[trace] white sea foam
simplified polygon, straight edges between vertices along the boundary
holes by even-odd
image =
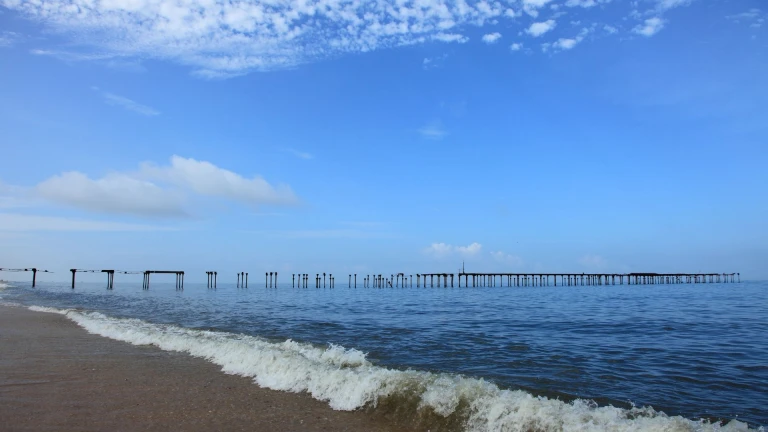
[[[404,404],[417,399],[418,410],[444,417],[459,416],[466,431],[668,431],[749,431],[746,424],[734,420],[724,426],[677,417],[671,417],[647,407],[630,410],[613,407],[599,407],[589,401],[579,400],[569,403],[516,390],[504,390],[482,379],[409,370],[405,371],[389,369],[372,364],[361,351],[333,345],[323,348],[290,340],[278,343],[247,335],[189,329],[168,325],[154,324],[136,319],[117,319],[95,312],[85,312],[32,306],[30,310],[63,314],[91,333],[138,345],[151,344],[164,350],[183,352],[208,360],[222,367],[223,372],[250,377],[260,386],[277,390],[309,393],[316,399],[325,401],[335,410],[353,410],[366,406],[375,406],[385,398],[401,398]]]

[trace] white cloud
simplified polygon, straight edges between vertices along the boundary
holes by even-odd
[[[90,220],[83,219],[48,216],[33,215],[13,213],[0,213],[0,232],[48,231],[152,231],[171,230],[176,229],[167,227],[125,223]]]
[[[48,55],[72,61],[93,61],[138,69],[137,60],[165,60],[190,67],[194,76],[217,79],[233,77],[253,71],[281,69],[340,55],[437,42],[466,43],[468,27],[498,26],[502,19],[516,24],[522,13],[535,17],[554,11],[553,19],[563,12],[557,11],[560,5],[582,8],[578,20],[590,21],[588,14],[606,3],[621,6],[625,3],[605,0],[523,0],[517,1],[483,0],[424,0],[414,1],[392,0],[364,1],[336,0],[48,0],[0,0],[0,5],[17,12],[19,16],[44,26],[44,30],[65,36],[61,46],[76,47],[74,51],[59,51],[55,48],[32,51],[39,55]],[[552,29],[554,20],[543,20],[527,30],[530,34],[540,36]],[[653,2],[658,12],[688,3],[684,0],[647,0]]]
[[[496,32],[492,33],[486,34],[482,37],[482,41],[488,44],[492,44],[498,41],[502,36],[500,33]]]
[[[164,189],[150,182],[134,178],[125,174],[110,174],[100,179],[94,180],[79,172],[71,171],[52,177],[37,185],[35,189],[38,195],[53,202],[92,211],[108,213],[159,216],[181,216],[185,214],[182,196],[174,191]]]
[[[539,13],[538,10],[543,7],[547,4],[553,0],[523,0],[522,2],[523,6],[523,10],[529,15],[535,18],[537,17]]]
[[[432,37],[432,39],[443,42],[453,42],[464,43],[468,42],[469,38],[463,35],[454,33],[438,33]]]
[[[441,258],[455,255],[469,257],[478,255],[481,251],[482,245],[476,242],[466,246],[456,246],[443,243],[434,243],[422,251],[426,254],[437,258]]]
[[[440,1],[429,1],[416,4],[394,0],[376,2],[328,0],[265,1],[241,0],[218,1],[202,0],[41,0],[30,2],[15,0],[0,0],[0,4],[88,45],[95,51],[138,58],[160,58],[192,66],[199,76],[221,77],[253,70],[266,70],[286,67],[346,52],[363,52],[436,40],[448,42],[467,42],[466,36],[445,31],[454,27],[472,25],[481,26],[487,21],[502,15],[504,9],[499,2],[487,0],[451,3]]]
[[[514,43],[510,45],[510,50],[513,51],[518,51],[522,49],[523,48],[523,44],[521,43]]]
[[[418,130],[419,133],[425,138],[435,140],[439,140],[445,137],[449,133],[443,128],[442,122],[438,121],[433,121]]]
[[[510,266],[518,267],[522,266],[523,262],[522,258],[518,256],[505,253],[501,251],[495,251],[490,253],[494,260],[500,263]]]
[[[554,20],[551,19],[543,22],[536,22],[532,23],[526,31],[529,34],[535,37],[539,37],[555,28],[556,24]]]
[[[249,179],[231,171],[218,167],[209,162],[186,158],[175,155],[171,157],[171,166],[157,166],[151,163],[142,163],[141,168],[141,174],[146,177],[170,183],[204,196],[219,197],[250,204],[292,204],[296,202],[296,197],[288,186],[282,185],[274,187],[262,178],[257,176]]]
[[[606,33],[610,34],[614,34],[618,32],[618,30],[616,27],[609,25],[604,25],[604,27],[603,28]]]
[[[593,269],[598,269],[606,267],[607,262],[604,258],[598,255],[585,255],[578,260],[579,264],[585,267]]]
[[[186,215],[185,205],[187,196],[191,194],[210,197],[217,197],[252,205],[264,204],[285,205],[295,203],[297,199],[288,186],[272,186],[260,177],[245,178],[240,175],[207,162],[185,158],[174,155],[169,166],[160,166],[150,163],[141,164],[139,171],[134,173],[111,173],[99,179],[92,179],[82,173],[73,171],[54,176],[38,184],[33,190],[36,195],[52,202],[86,210],[105,213],[163,217],[177,217]]]
[[[575,45],[579,43],[579,40],[571,38],[562,38],[558,39],[554,44],[554,46],[561,49],[566,50],[572,49]]]
[[[653,17],[645,20],[644,23],[637,26],[633,29],[634,33],[642,35],[648,37],[652,36],[660,31],[664,26],[664,22],[661,18],[657,17]]]
[[[568,0],[564,3],[568,7],[575,7],[590,8],[595,6],[599,3],[603,3],[596,0]]]
[[[579,34],[574,37],[570,38],[560,38],[555,42],[547,45],[547,49],[550,47],[561,50],[569,50],[571,49],[584,40],[585,37],[592,32],[594,27],[588,28],[583,28]]]
[[[102,91],[94,87],[94,90],[98,91],[104,99],[106,103],[116,106],[119,106],[125,109],[145,116],[155,116],[160,115],[159,111],[153,108],[134,101],[128,98],[104,91]]]

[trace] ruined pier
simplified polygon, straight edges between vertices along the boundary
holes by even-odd
[[[36,278],[38,272],[47,273],[54,273],[47,270],[40,270],[36,268],[0,268],[0,272],[32,272],[32,288],[36,287]]]

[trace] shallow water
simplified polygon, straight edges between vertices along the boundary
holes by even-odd
[[[116,280],[114,291],[105,291],[103,283],[79,283],[74,291],[66,284],[40,283],[36,289],[20,283],[0,291],[1,300],[31,305],[97,311],[116,318],[137,318],[149,323],[258,336],[242,355],[254,359],[278,346],[283,354],[286,338],[324,348],[310,355],[306,344],[301,347],[302,362],[291,373],[317,374],[315,356],[321,356],[324,373],[333,375],[338,368],[356,373],[307,384],[256,365],[243,366],[243,361],[206,354],[209,347],[188,348],[191,340],[211,333],[184,334],[183,350],[202,355],[235,372],[251,376],[267,387],[309,391],[339,409],[352,409],[372,401],[395,397],[404,388],[418,396],[419,405],[446,417],[463,409],[462,420],[475,430],[515,430],[506,426],[530,420],[531,414],[519,407],[530,394],[547,397],[546,403],[534,398],[537,419],[529,429],[551,429],[546,416],[560,416],[553,428],[575,429],[568,416],[581,417],[595,406],[556,402],[578,399],[595,400],[599,406],[631,407],[648,405],[668,415],[696,419],[737,419],[754,427],[768,424],[768,283],[570,287],[527,287],[350,289],[338,282],[335,289],[294,289],[287,283],[274,290],[252,285],[248,290],[220,283],[217,290],[206,289],[205,284],[187,284],[184,291],[175,291],[173,284],[154,283],[149,291],[141,290],[141,283]],[[136,343],[134,331],[118,330],[121,326],[138,324],[85,314],[73,318],[91,331]],[[630,429],[655,430],[660,424],[637,424],[633,411],[621,410],[616,421],[632,421]],[[355,383],[370,394],[334,396],[334,392],[349,392],[333,380]],[[350,363],[331,361],[327,344],[334,344]],[[169,329],[149,326],[142,337],[152,339]],[[494,406],[505,413],[503,419],[494,418]],[[500,389],[525,390],[518,393],[498,393]],[[618,414],[599,410],[601,418]],[[485,379],[463,381],[458,375]],[[175,341],[166,349],[176,349],[181,342]],[[482,420],[471,416],[483,410]],[[151,343],[170,343],[164,338]]]

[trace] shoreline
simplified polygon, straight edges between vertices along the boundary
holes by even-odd
[[[138,346],[91,334],[62,315],[31,311],[23,307],[0,306],[0,423],[10,431],[166,430],[347,431],[401,432],[408,431],[366,411],[336,411],[305,393],[292,393],[261,388],[249,378],[224,373],[218,365],[186,354],[166,351],[154,346]]]
[[[411,431],[516,430],[524,431],[615,430],[702,432],[719,430],[738,431],[756,430],[737,420],[720,423],[668,415],[647,406],[624,409],[611,405],[599,406],[590,400],[561,401],[519,390],[505,390],[483,380],[456,375],[386,369],[366,363],[363,353],[353,350],[320,349],[288,340],[283,343],[267,342],[254,337],[106,316],[99,313],[0,303],[0,424],[12,424],[11,430],[157,430],[170,427],[177,430]],[[82,420],[74,424],[65,423],[73,407]],[[75,399],[58,394],[75,392]],[[45,390],[35,390],[36,385],[44,385]]]

